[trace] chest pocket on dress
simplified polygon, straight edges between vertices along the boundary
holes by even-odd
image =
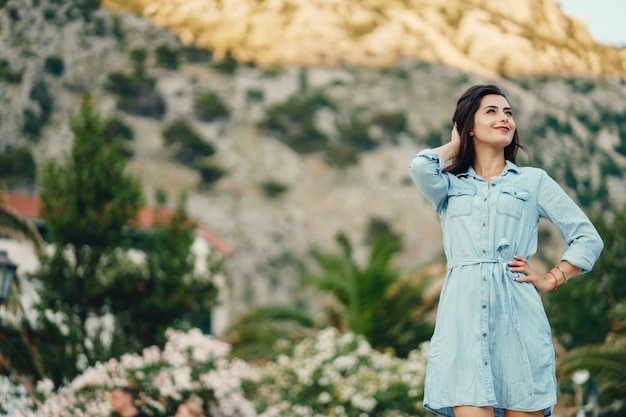
[[[449,217],[467,216],[472,213],[473,198],[476,193],[476,190],[471,188],[458,188],[454,187],[449,190],[447,205],[447,209]]]
[[[524,209],[526,203],[530,196],[530,191],[518,187],[510,186],[503,186],[500,190],[497,205],[497,213],[513,217],[519,219]]]

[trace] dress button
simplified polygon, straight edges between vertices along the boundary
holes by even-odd
[[[483,223],[482,226],[485,227],[486,225],[486,223]]]
[[[487,281],[487,278],[485,277],[482,278],[483,281]]]
[[[486,250],[482,250],[482,254],[486,254],[487,253]]]
[[[483,333],[482,335],[484,338],[487,337],[487,333]]]
[[[488,362],[486,360],[484,363],[484,366],[488,366]]]
[[[487,307],[487,306],[483,304],[482,307],[484,309],[488,308]],[[484,277],[483,280],[485,280]]]

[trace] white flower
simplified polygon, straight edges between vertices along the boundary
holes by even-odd
[[[318,396],[318,401],[322,404],[327,404],[331,402],[332,401],[332,397],[328,392],[324,391]]]

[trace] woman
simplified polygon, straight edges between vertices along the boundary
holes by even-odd
[[[555,361],[550,329],[540,294],[555,289],[577,274],[590,270],[601,252],[603,243],[595,228],[582,211],[544,170],[516,165],[516,153],[521,146],[510,104],[503,92],[493,84],[470,87],[458,100],[450,142],[434,149],[422,150],[411,162],[409,168],[412,179],[426,198],[433,203],[440,218],[447,264],[447,275],[441,293],[434,334],[430,344],[424,402],[425,407],[440,415],[453,417],[538,417],[549,416],[556,401]],[[545,218],[554,224],[569,246],[558,264],[545,274],[539,274],[530,268],[530,261],[536,250],[539,218]]]

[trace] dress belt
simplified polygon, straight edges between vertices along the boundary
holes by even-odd
[[[513,302],[510,284],[511,286],[510,280],[507,276],[508,260],[497,258],[471,258],[467,259],[463,259],[450,261],[447,264],[447,271],[460,266],[477,265],[485,263],[500,265],[501,269],[501,275],[506,290],[508,303],[502,297],[498,297],[501,302],[501,308],[504,313],[506,322],[505,323],[505,334],[508,334],[509,328],[511,321],[510,316],[517,318],[517,311]]]

